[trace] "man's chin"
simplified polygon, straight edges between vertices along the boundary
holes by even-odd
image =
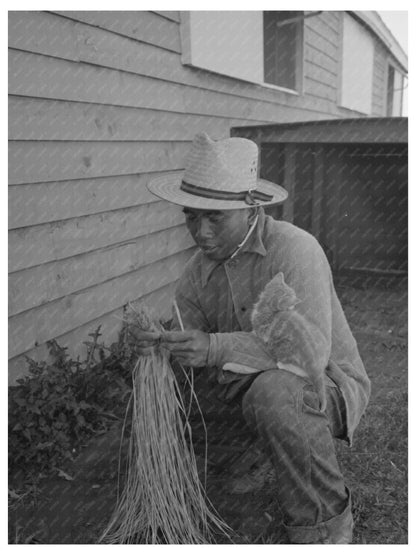
[[[212,260],[217,260],[219,261],[224,259],[224,257],[221,252],[221,250],[216,247],[208,248],[204,248],[200,247],[201,250],[206,257]]]

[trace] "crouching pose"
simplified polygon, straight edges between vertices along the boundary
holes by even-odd
[[[350,496],[337,462],[333,438],[341,438],[349,443],[368,402],[370,384],[355,342],[334,289],[330,267],[318,242],[308,233],[289,223],[266,216],[262,207],[283,202],[287,195],[282,187],[257,178],[257,145],[248,139],[236,138],[214,141],[204,134],[195,136],[183,176],[162,176],[149,184],[149,189],[159,197],[182,206],[188,229],[199,249],[186,266],[176,291],[176,298],[185,330],[168,332],[164,338],[165,345],[179,362],[190,367],[217,367],[220,386],[231,395],[240,395],[245,420],[269,453],[276,473],[278,501],[290,543],[351,543],[353,525]],[[143,334],[136,338],[143,350],[152,342],[152,335]]]

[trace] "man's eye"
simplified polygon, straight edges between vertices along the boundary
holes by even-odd
[[[217,223],[221,221],[221,216],[219,215],[214,214],[209,216],[209,221],[213,223]]]

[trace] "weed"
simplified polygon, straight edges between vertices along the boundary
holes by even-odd
[[[125,404],[131,389],[129,374],[122,362],[123,354],[121,346],[118,342],[106,350],[110,353],[105,356],[106,348],[98,342],[100,334],[98,329],[91,336],[92,340],[86,342],[88,349],[86,361],[74,360],[68,356],[66,348],[59,345],[56,340],[48,342],[51,362],[37,362],[27,357],[28,375],[18,380],[18,385],[9,388],[9,476],[17,483],[27,482],[32,483],[64,462],[72,459],[80,446],[95,433],[106,431],[113,420],[122,418]]]

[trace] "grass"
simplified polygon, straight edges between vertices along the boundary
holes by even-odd
[[[407,489],[408,455],[408,392],[407,369],[407,282],[380,280],[375,284],[370,282],[370,287],[363,285],[354,288],[349,285],[340,286],[341,301],[358,342],[359,348],[372,384],[372,392],[368,408],[357,430],[352,448],[338,444],[339,461],[347,482],[352,491],[355,522],[354,544],[406,544],[408,540],[408,493]]]

